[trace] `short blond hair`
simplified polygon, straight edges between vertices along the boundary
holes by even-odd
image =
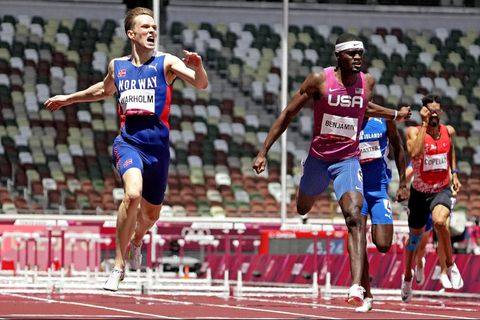
[[[153,11],[147,8],[141,7],[137,7],[128,11],[126,16],[124,20],[124,23],[125,33],[133,28],[133,22],[136,17],[142,15],[146,15],[151,16],[153,19],[154,17]]]

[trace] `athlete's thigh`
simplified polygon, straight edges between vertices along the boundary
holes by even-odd
[[[122,176],[123,185],[125,190],[125,194],[130,197],[135,196],[140,196],[142,193],[142,186],[143,184],[142,179],[142,175],[141,170],[135,167],[132,167],[127,170],[126,170]]]
[[[393,223],[392,212],[386,186],[381,186],[372,190],[364,189],[364,196],[369,206],[369,212],[371,217],[372,229],[372,240],[379,250],[385,249],[386,250],[390,247],[393,236]]]
[[[431,203],[430,208],[432,212],[432,219],[434,223],[440,221],[445,223],[449,217],[452,206],[452,194],[450,188],[445,188],[434,195]]]
[[[119,136],[114,142],[112,149],[112,162],[122,178],[123,183],[127,193],[132,192],[142,192],[142,176],[144,168],[142,158],[138,149],[128,144]]]
[[[345,193],[350,192],[358,192],[363,195],[363,180],[361,168],[358,159],[352,158],[337,162],[329,166],[328,170],[329,174],[333,180],[334,189],[337,199],[340,200]]]
[[[445,224],[447,224],[447,220],[449,219],[450,215],[450,208],[449,210],[446,206],[442,205],[438,204],[440,205],[435,206],[432,211],[432,223],[435,224],[439,222],[441,222]]]
[[[379,190],[371,197],[375,197],[372,202],[371,211],[371,216],[372,224],[381,225],[393,225],[393,220],[391,204],[389,197],[386,190]]]
[[[327,170],[328,163],[322,160],[313,157],[309,155],[305,161],[303,165],[303,173],[300,182],[299,186],[298,201],[301,197],[305,197],[305,199],[312,199],[324,191],[327,187],[329,183],[330,179]]]

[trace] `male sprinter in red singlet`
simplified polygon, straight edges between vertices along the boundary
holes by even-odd
[[[410,155],[414,174],[408,206],[410,211],[408,219],[410,234],[406,247],[404,278],[402,282],[401,295],[403,302],[409,302],[412,297],[412,257],[422,237],[430,212],[432,213],[432,220],[438,236],[439,245],[444,251],[450,279],[453,289],[460,289],[463,285],[462,277],[452,257],[452,247],[450,239],[450,232],[447,223],[452,205],[452,192],[450,186],[451,179],[454,192],[458,192],[462,186],[457,176],[455,151],[453,139],[455,132],[453,127],[440,124],[439,116],[442,112],[439,98],[434,95],[427,95],[422,100],[422,106],[420,113],[422,120],[422,126],[408,127],[407,136],[407,149]]]
[[[120,281],[124,279],[125,267],[124,257],[130,240],[130,265],[133,270],[141,267],[141,246],[144,235],[158,220],[167,182],[169,159],[169,128],[168,121],[173,83],[177,76],[197,88],[205,89],[208,85],[208,78],[200,57],[196,52],[183,51],[186,57],[182,60],[173,55],[156,51],[157,28],[151,9],[137,7],[128,12],[124,21],[125,32],[130,41],[132,49],[130,56],[114,59],[109,63],[108,72],[104,80],[76,93],[52,97],[44,103],[51,112],[73,103],[97,101],[117,93],[121,125],[121,131],[113,145],[113,162],[122,177],[125,193],[124,199],[120,205],[117,218],[115,267],[104,286],[106,290],[117,291]],[[140,214],[136,213],[140,206]]]
[[[375,81],[372,76],[361,72],[364,45],[357,36],[350,34],[341,34],[336,42],[335,51],[339,66],[326,68],[320,73],[312,73],[305,80],[298,91],[273,124],[253,164],[254,169],[258,174],[265,169],[268,150],[284,131],[295,116],[310,98],[314,99],[314,132],[308,158],[306,159],[297,197],[297,212],[303,216],[310,211],[318,195],[326,189],[330,180],[333,180],[335,192],[344,216],[348,230],[348,248],[350,259],[352,282],[348,295],[348,303],[357,306],[362,305],[365,290],[360,286],[366,254],[366,245],[365,224],[361,212],[363,201],[363,191],[362,174],[359,162],[359,135],[364,116],[403,120],[408,119],[411,113],[410,108],[405,107],[397,111],[369,103],[373,90]]]

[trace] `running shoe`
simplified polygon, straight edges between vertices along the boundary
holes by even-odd
[[[120,282],[124,279],[125,272],[121,269],[114,268],[111,273],[109,277],[105,283],[103,287],[104,290],[113,291],[118,291],[119,286]]]
[[[412,297],[412,280],[408,281],[405,281],[403,278],[402,280],[401,291],[401,295],[402,301],[407,303],[411,301]]]
[[[421,262],[421,267],[416,266],[415,269],[415,279],[417,284],[419,285],[423,285],[424,281],[424,270],[426,261],[424,257],[422,257]]]
[[[130,242],[130,247],[128,255],[128,260],[130,267],[131,270],[136,270],[141,268],[142,258],[141,250],[142,246],[142,243],[138,246],[134,245],[133,242]]]
[[[348,296],[346,300],[348,303],[354,306],[359,307],[363,305],[364,295],[365,289],[361,286],[357,284],[353,284],[349,289]]]
[[[451,289],[452,288],[452,284],[447,274],[445,273],[441,273],[440,276],[440,281],[443,287],[443,288],[447,289]]]
[[[359,312],[364,313],[369,311],[372,310],[373,302],[373,298],[367,297],[363,300],[363,305],[356,308],[355,307],[355,312]]]
[[[448,268],[448,272],[450,277],[451,284],[453,289],[460,289],[463,287],[464,283],[461,275],[455,263],[453,263],[453,265]]]

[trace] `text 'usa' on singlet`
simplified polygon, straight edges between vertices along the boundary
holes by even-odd
[[[314,157],[328,161],[332,161],[343,160],[349,158],[358,157],[360,153],[358,146],[359,145],[358,138],[364,115],[368,104],[366,82],[364,73],[358,73],[356,82],[353,86],[346,87],[340,84],[335,77],[335,71],[334,67],[329,67],[324,70],[326,84],[325,91],[325,95],[314,101],[314,124],[313,137],[309,153]]]
[[[173,85],[166,84],[164,63],[166,55],[160,52],[156,52],[147,62],[140,66],[134,65],[130,56],[119,58],[114,60],[114,80],[117,91],[118,109],[120,115],[121,127],[121,134],[124,139],[137,146],[158,146],[160,145],[168,147],[169,143],[169,126],[168,122]]]
[[[424,151],[423,155],[415,159],[412,159],[412,165],[414,172],[414,179],[412,184],[413,188],[420,192],[427,193],[434,193],[443,189],[449,185],[449,177],[450,165],[449,161],[450,155],[450,136],[447,127],[444,125],[440,125],[440,135],[437,141],[430,135],[426,132],[424,143]]]
[[[386,121],[384,118],[370,118],[364,124],[359,136],[360,162],[363,174],[363,180],[364,186],[377,186],[381,184],[389,184],[392,175],[390,163],[388,157],[390,152]]]

